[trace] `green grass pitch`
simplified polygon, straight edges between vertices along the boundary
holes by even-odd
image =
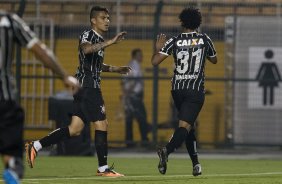
[[[160,184],[211,184],[282,184],[282,160],[230,160],[219,159],[221,160],[208,159],[200,160],[203,168],[203,175],[194,178],[191,174],[192,170],[190,160],[186,159],[175,159],[172,154],[169,160],[168,165],[168,169],[166,175],[159,174],[157,168],[158,158],[118,158],[112,157],[109,159],[109,163],[115,162],[115,170],[124,174],[127,176],[120,178],[108,178],[96,177],[95,175],[97,167],[97,157],[51,157],[39,156],[35,164],[35,168],[31,169],[26,166],[25,177],[21,184],[112,184]],[[4,183],[1,179],[0,183]],[[1,170],[3,168],[1,164]]]

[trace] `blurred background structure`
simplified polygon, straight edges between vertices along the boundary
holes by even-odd
[[[227,146],[282,146],[282,82],[282,0],[223,0],[219,1],[211,0],[165,0],[161,1],[157,0],[26,0],[23,17],[46,44],[52,48],[62,64],[69,72],[74,74],[78,65],[78,36],[86,29],[90,27],[89,12],[92,6],[101,4],[110,10],[111,27],[105,39],[110,38],[119,31],[127,31],[128,33],[124,42],[109,48],[105,54],[105,63],[116,65],[127,65],[131,58],[131,49],[142,48],[143,54],[142,68],[144,76],[144,101],[147,112],[147,119],[150,125],[149,142],[153,145],[169,140],[174,128],[175,116],[175,110],[171,104],[170,87],[170,82],[173,72],[173,62],[172,57],[157,68],[153,68],[150,61],[153,50],[154,39],[158,33],[165,33],[170,37],[177,34],[181,31],[178,15],[184,7],[193,6],[198,7],[202,13],[203,19],[200,31],[207,33],[215,43],[219,61],[217,65],[206,64],[206,84],[207,94],[205,104],[197,122],[198,137],[200,146],[204,148],[215,148]],[[66,101],[64,90],[62,83],[51,73],[42,67],[29,52],[23,49],[20,56],[22,65],[15,65],[20,95],[19,99],[26,112],[25,125],[25,139],[36,139],[45,135],[57,126],[52,119],[61,118],[60,122],[65,121],[63,114],[70,105],[54,105],[48,108],[48,101],[52,103],[50,96],[56,97],[63,96]],[[103,73],[102,78],[102,90],[107,110],[107,117],[109,121],[109,141],[112,147],[125,147],[125,123],[121,84],[122,76]],[[0,8],[12,12],[17,12],[19,8],[19,0],[0,0]],[[133,129],[135,142],[141,140],[138,124],[134,123]]]

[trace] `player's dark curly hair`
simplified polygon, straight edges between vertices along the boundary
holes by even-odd
[[[91,8],[90,15],[90,20],[98,14],[96,13],[103,11],[109,14],[109,10],[107,8],[100,6],[95,6]]]
[[[188,7],[190,8],[186,8],[179,14],[179,18],[182,26],[183,27],[187,29],[195,30],[196,29],[200,26],[202,19],[201,13],[200,13],[199,9],[194,8],[192,7]]]

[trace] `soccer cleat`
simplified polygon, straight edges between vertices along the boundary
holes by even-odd
[[[3,173],[3,178],[6,184],[20,184],[20,182],[19,178],[15,172],[10,169],[5,169]]]
[[[202,174],[202,172],[201,165],[199,164],[195,165],[193,168],[193,173],[192,171],[193,176],[197,176]]]
[[[166,147],[162,147],[164,148],[159,148],[157,152],[158,155],[160,160],[159,161],[158,169],[161,174],[165,174],[167,169],[168,156],[167,153]]]
[[[105,171],[103,172],[99,172],[101,171],[97,170],[96,176],[111,177],[123,177],[124,175],[117,172],[113,170],[114,168],[114,164],[109,168],[105,169]]]
[[[34,145],[33,147],[34,142],[29,142],[25,144],[26,158],[27,161],[29,166],[31,167],[29,168],[33,168],[34,166],[34,162],[37,155],[37,151],[35,150]]]

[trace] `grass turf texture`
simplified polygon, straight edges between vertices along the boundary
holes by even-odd
[[[215,160],[211,159],[207,160],[201,160],[203,171],[203,176],[194,177],[191,175],[192,169],[190,160],[186,159],[175,159],[172,154],[168,163],[168,169],[166,175],[160,175],[157,169],[158,159],[148,158],[110,158],[109,163],[115,162],[115,170],[126,175],[126,177],[120,178],[108,178],[96,177],[95,175],[97,167],[97,159],[92,157],[47,157],[39,156],[36,161],[34,169],[31,169],[26,166],[25,177],[21,184],[66,184],[75,184],[79,183],[88,184],[108,184],[112,183],[117,184],[158,184],[156,183],[167,184],[171,183],[182,184],[186,183],[193,184],[282,184],[282,160]],[[3,183],[2,179],[0,183]],[[1,164],[1,169],[3,168]]]

